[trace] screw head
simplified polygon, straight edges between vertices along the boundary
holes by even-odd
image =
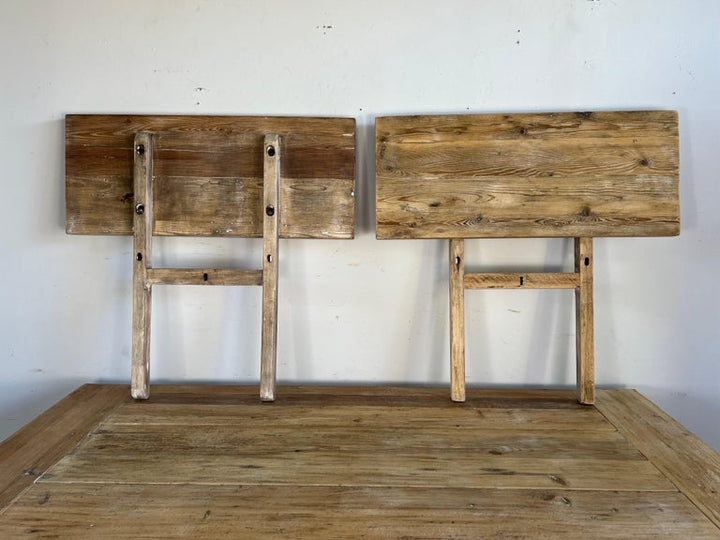
[[[272,205],[268,205],[265,210],[268,217],[269,216],[273,216],[275,212],[275,210],[273,206]]]
[[[140,144],[136,146],[136,153],[140,156],[144,155],[145,151],[145,146],[142,144]]]
[[[266,152],[269,157],[274,157],[276,152],[275,147],[272,145],[268,145],[266,149]]]
[[[141,215],[144,214],[144,204],[142,203],[138,203],[135,208],[135,211],[137,215]]]

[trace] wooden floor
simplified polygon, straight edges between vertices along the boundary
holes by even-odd
[[[451,403],[448,389],[364,387],[280,387],[276,403],[260,403],[256,387],[221,386],[171,387],[154,386],[149,402],[132,402],[127,386],[85,385],[0,445],[0,538],[355,538],[410,539],[545,538],[549,539],[720,538],[720,456],[636,392],[628,390],[599,391],[596,406],[579,406],[569,391],[469,390],[466,404]]]

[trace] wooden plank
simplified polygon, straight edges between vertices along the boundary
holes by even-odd
[[[382,117],[380,123],[376,123],[377,137],[384,142],[399,143],[456,142],[459,135],[466,135],[468,139],[493,141],[500,140],[517,141],[520,136],[527,140],[541,140],[587,138],[612,138],[620,136],[627,138],[659,138],[677,135],[677,112],[657,110],[636,112],[617,111],[562,113],[543,113],[460,115],[423,115]]]
[[[449,245],[449,277],[450,321],[451,399],[456,402],[465,402],[465,370],[464,289],[464,239],[451,239]]]
[[[281,171],[281,140],[277,134],[267,134],[264,140],[264,178],[263,201],[264,214],[263,223],[263,274],[261,357],[260,380],[260,396],[263,401],[274,401],[275,397],[277,353],[277,337],[278,257],[278,222],[284,202],[280,200],[279,186]]]
[[[33,483],[52,465],[73,448],[113,409],[127,397],[127,386],[99,385],[83,385],[21,429],[0,444],[0,510],[6,507],[16,496]],[[11,538],[0,533],[0,537]]]
[[[401,488],[363,487],[359,488],[291,486],[119,485],[43,485],[34,486],[32,493],[12,507],[0,520],[0,535],[6,538],[29,538],[51,536],[66,538],[280,538],[384,539],[394,538],[475,539],[479,538],[615,540],[619,538],[687,538],[706,540],[719,538],[717,529],[678,492],[612,492],[549,490],[509,490]]]
[[[354,223],[355,120],[348,118],[94,115],[67,115],[66,120],[66,231],[73,234],[132,234],[133,185],[132,181],[133,135],[140,131],[155,133],[155,194],[156,212],[155,235],[262,237],[263,137],[269,132],[281,134],[284,160],[281,190],[285,203],[284,217],[279,224],[280,238],[353,238]]]
[[[465,274],[464,281],[464,288],[469,289],[576,289],[579,285],[579,273],[533,273],[481,273]]]
[[[210,269],[170,268],[154,268],[147,271],[147,282],[151,285],[210,285],[233,286],[257,286],[262,285],[262,270]]]
[[[597,393],[596,408],[626,437],[716,525],[720,528],[720,455],[652,403],[637,392],[629,390],[604,390]]]
[[[134,191],[137,195],[134,202],[133,236],[133,309],[132,344],[131,395],[136,399],[147,399],[149,395],[149,374],[152,288],[147,279],[147,270],[152,267],[153,203],[153,180],[154,148],[153,136],[146,132],[139,132],[134,139]]]
[[[547,140],[538,137],[526,140],[519,136],[517,140],[472,140],[458,133],[457,139],[445,142],[429,141],[421,143],[399,142],[381,146],[381,156],[383,160],[383,175],[404,178],[429,177],[433,178],[498,177],[573,178],[596,174],[603,176],[667,175],[674,173],[678,165],[677,155],[666,148],[667,137],[648,138],[640,135],[630,139],[622,135],[614,138],[579,137]]]
[[[575,270],[579,277],[579,285],[575,292],[576,306],[576,374],[578,399],[581,403],[588,404],[594,403],[595,391],[594,346],[594,312],[593,289],[593,238],[575,238]]]
[[[474,455],[471,450],[449,448],[403,449],[403,440],[371,450],[365,445],[359,448],[348,445],[310,446],[294,437],[279,449],[270,435],[253,439],[239,437],[224,442],[202,430],[182,446],[167,445],[149,435],[127,452],[115,445],[109,446],[116,455],[91,449],[65,457],[38,481],[44,483],[184,483],[256,485],[276,484],[281,485],[406,486],[448,488],[551,489],[556,488],[624,491],[671,491],[675,489],[650,462],[638,459],[539,457],[531,452],[527,458],[504,455]],[[198,446],[222,443],[228,446],[197,451]],[[290,437],[299,430],[295,429],[285,433]],[[243,446],[251,442],[258,444],[250,448]]]
[[[141,407],[134,404],[121,405],[104,422],[104,427],[111,429],[120,425],[179,425],[187,427],[197,425],[236,427],[246,426],[252,423],[264,423],[276,428],[323,429],[361,424],[369,424],[378,429],[391,428],[399,424],[419,430],[447,428],[451,425],[453,430],[498,429],[507,431],[516,430],[522,432],[526,430],[602,432],[615,430],[594,408],[532,408],[528,406],[509,407],[477,407],[466,402],[463,406],[434,407],[432,415],[422,415],[423,409],[416,406],[397,404],[387,407],[382,404],[326,404],[320,407],[298,399],[287,405],[285,397],[272,408],[245,400],[196,403],[168,403],[154,399]],[[257,400],[254,392],[251,399]],[[448,400],[444,391],[443,398]]]
[[[283,424],[280,415],[293,416],[292,411],[284,410],[265,423],[250,418],[245,426],[229,430],[219,429],[217,424],[191,423],[192,431],[178,424],[112,424],[103,422],[84,445],[75,452],[79,463],[131,459],[150,461],[182,454],[193,460],[203,455],[211,460],[235,457],[240,463],[247,459],[267,457],[276,463],[286,454],[303,452],[292,461],[314,460],[332,454],[397,454],[405,459],[415,455],[429,460],[442,459],[442,451],[457,457],[477,459],[474,471],[500,463],[517,463],[532,459],[577,460],[621,462],[625,461],[646,462],[646,458],[620,434],[613,430],[583,432],[579,429],[553,431],[529,427],[524,431],[517,429],[482,429],[479,422],[467,420],[464,430],[453,424],[420,430],[407,427],[399,420],[393,424],[378,425],[354,422],[354,411],[335,409],[336,414],[346,413],[345,422],[326,425],[315,424],[314,433],[298,433],[297,425]],[[59,475],[59,469],[50,471],[56,476],[44,480],[72,479],[76,473],[64,466],[65,473]],[[84,472],[76,472],[84,478],[93,479],[93,472],[83,466]],[[105,472],[97,472],[97,479],[104,477]],[[179,466],[185,458],[179,458]]]
[[[658,236],[679,234],[679,160],[677,114],[673,111],[636,111],[632,112],[384,117],[376,119],[377,238],[562,237],[625,236]]]

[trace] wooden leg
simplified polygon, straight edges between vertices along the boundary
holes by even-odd
[[[153,175],[153,139],[150,133],[137,133],[134,142],[134,197],[135,201],[133,251],[133,309],[131,394],[134,399],[147,399],[149,395],[149,367],[150,345],[151,300],[152,289],[147,277],[148,269],[152,267],[153,201],[152,179]]]
[[[450,246],[449,274],[450,322],[451,400],[458,402],[465,402],[465,343],[464,320],[464,239],[450,239]]]
[[[576,347],[577,369],[577,393],[578,401],[585,404],[593,404],[595,399],[594,350],[593,291],[593,238],[575,238],[575,270],[579,275],[579,285],[576,291]]]
[[[280,140],[278,135],[270,134],[265,137],[264,155],[263,222],[263,278],[262,311],[261,369],[260,396],[262,401],[275,401],[277,349],[277,307],[278,285],[278,227],[280,206],[279,193],[280,169]]]

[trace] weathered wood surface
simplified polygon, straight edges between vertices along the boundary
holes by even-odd
[[[66,231],[72,234],[132,234],[134,198],[133,193],[133,136],[142,131],[153,133],[155,141],[155,214],[154,235],[262,237],[263,141],[265,133],[277,133],[282,137],[283,169],[280,190],[285,206],[279,228],[280,238],[353,238],[354,224],[355,120],[348,118],[201,116],[71,115],[66,117]]]
[[[565,237],[678,235],[679,231],[679,156],[677,112],[671,111],[411,116],[376,118],[376,160],[377,238]]]
[[[146,132],[138,132],[134,138],[134,171],[133,184],[135,195],[133,207],[133,251],[131,255],[133,259],[133,309],[132,332],[131,385],[131,395],[137,399],[147,399],[149,395],[149,382],[152,297],[152,287],[148,280],[148,269],[152,267],[152,250],[153,244],[152,235],[154,216],[153,180],[154,170],[154,137]]]
[[[208,285],[231,286],[257,286],[262,285],[263,270],[212,269],[176,268],[152,268],[147,270],[147,282],[151,285]]]
[[[449,243],[449,288],[450,320],[450,363],[451,385],[451,400],[462,403],[465,399],[465,323],[464,300],[464,239],[452,239]]]
[[[467,389],[465,404],[452,403],[442,388],[336,387],[287,387],[273,405],[258,402],[255,386],[170,387],[156,384],[151,401],[134,402],[127,395],[127,387],[99,386],[86,389],[115,389],[101,423],[86,425],[87,438],[0,513],[0,538],[176,538],[180,537],[305,538],[602,538],[720,538],[720,529],[697,508],[698,494],[710,496],[718,456],[632,391],[598,391],[600,410],[577,404],[572,390]],[[38,448],[45,445],[42,428],[30,439]],[[74,400],[74,409],[85,410],[86,393]]]
[[[484,488],[489,487],[534,488],[568,487],[590,489],[637,490],[674,489],[654,466],[614,431],[575,429],[552,430],[517,423],[485,429],[482,408],[447,425],[419,430],[414,426],[406,426],[404,418],[395,414],[394,404],[401,403],[417,405],[423,401],[423,393],[380,391],[379,396],[363,396],[354,389],[322,389],[322,400],[313,395],[306,396],[293,389],[285,389],[282,398],[271,407],[259,403],[238,405],[236,416],[244,421],[240,429],[223,430],[216,422],[192,424],[192,429],[182,425],[148,423],[122,424],[109,417],[79,450],[63,459],[43,477],[42,482],[134,482],[175,483],[179,477],[184,482],[255,484],[427,486]],[[572,402],[572,394],[517,393],[515,400],[499,401],[503,409],[545,407],[551,410],[566,409]],[[316,414],[339,402],[347,405],[334,408],[336,425],[297,429],[306,421],[311,424]],[[417,415],[432,419],[438,404],[431,401],[418,410]],[[485,404],[477,401],[482,391],[468,390],[469,407]],[[172,398],[181,411],[194,396],[176,396]],[[444,399],[439,408],[444,411],[453,406]],[[157,391],[154,400],[164,401]],[[438,388],[424,394],[438,394]],[[570,417],[568,429],[574,426]]]
[[[84,385],[46,411],[0,444],[0,511],[50,467],[81,441],[107,414],[126,398],[127,388],[123,386],[103,385]],[[9,538],[13,537],[0,534],[0,537]]]
[[[278,134],[270,134],[265,136],[263,206],[263,271],[261,350],[260,383],[260,396],[263,401],[273,401],[275,397],[277,352],[278,310],[278,268],[279,264],[278,255],[279,248],[278,233],[278,224],[284,211],[283,206],[285,201],[281,199],[279,187],[284,160],[281,151],[281,142]]]
[[[593,238],[574,238],[574,248],[575,270],[579,277],[579,285],[575,292],[576,344],[576,386],[578,399],[581,403],[588,404],[594,403],[595,395],[594,336],[593,263]]]
[[[267,424],[244,428],[238,433],[230,433],[215,426],[196,426],[189,432],[177,425],[146,428],[135,426],[101,427],[81,450],[65,458],[42,477],[41,482],[81,483],[166,483],[324,485],[362,486],[366,485],[489,488],[558,488],[624,490],[672,490],[673,486],[642,455],[613,433],[596,433],[586,436],[577,430],[557,435],[543,431],[516,430],[511,433],[496,429],[452,432],[447,429],[421,432],[399,428],[375,429],[364,422],[361,427],[351,426],[311,431],[297,428],[269,429]]]
[[[469,289],[573,289],[579,286],[579,277],[577,273],[471,273],[464,276],[464,288]]]
[[[631,390],[609,390],[598,392],[596,407],[634,445],[699,508],[720,528],[720,455],[639,393]]]
[[[13,539],[48,537],[80,539],[87,538],[120,539],[152,538],[343,539],[453,539],[576,540],[581,537],[602,540],[635,539],[718,539],[718,531],[690,502],[677,492],[608,492],[562,490],[506,490],[363,487],[359,488],[300,486],[116,485],[67,485],[46,483],[38,486],[0,518],[0,534]]]

